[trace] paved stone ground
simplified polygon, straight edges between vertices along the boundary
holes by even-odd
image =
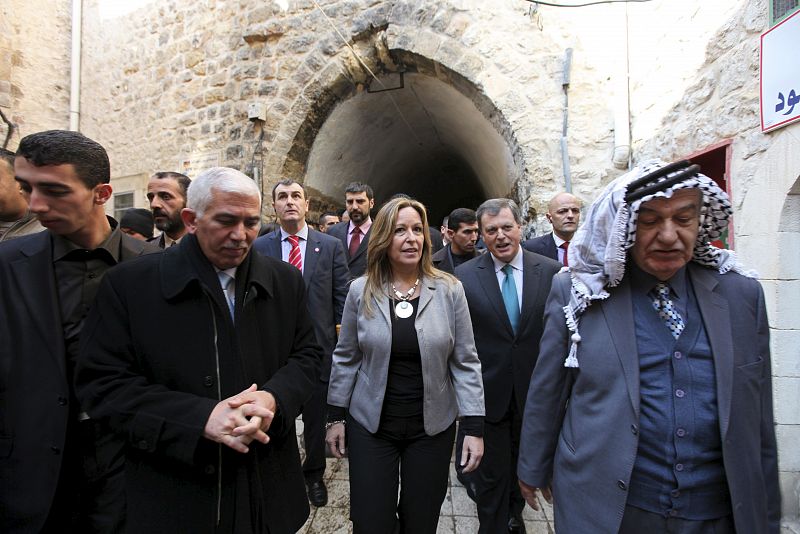
[[[298,533],[305,534],[352,534],[352,526],[348,518],[349,502],[348,459],[337,460],[332,458],[327,461],[325,479],[329,494],[328,506],[320,508],[311,507],[311,512],[308,520]],[[437,534],[475,534],[478,530],[478,522],[475,504],[468,497],[464,488],[457,479],[452,457],[447,495],[441,509]],[[541,499],[545,511],[536,512],[526,505],[523,515],[528,534],[553,534],[552,521],[552,508]],[[298,440],[301,446],[302,456],[302,422],[298,420]]]

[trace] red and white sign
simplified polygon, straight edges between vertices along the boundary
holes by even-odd
[[[761,81],[760,94],[762,131],[767,132],[800,119],[800,10],[761,35]]]

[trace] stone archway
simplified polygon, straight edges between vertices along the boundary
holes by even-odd
[[[486,198],[507,196],[519,201],[528,218],[535,219],[536,211],[528,206],[529,186],[521,187],[521,178],[528,178],[528,157],[516,139],[514,129],[502,110],[487,94],[487,87],[473,81],[480,63],[467,73],[457,72],[437,59],[400,47],[387,36],[393,32],[382,25],[359,37],[355,47],[360,60],[351,55],[341,56],[319,68],[290,112],[292,120],[282,128],[291,138],[279,134],[274,143],[271,158],[267,158],[265,177],[269,181],[282,177],[290,177],[303,182],[310,194],[312,210],[342,204],[344,187],[351,181],[364,181],[374,188],[378,205],[396,193],[407,193],[427,204],[433,225],[455,207],[476,207]]]
[[[507,143],[477,108],[471,99],[439,78],[409,71],[403,77],[403,89],[373,93],[362,90],[336,107],[319,130],[307,160],[305,180],[306,185],[338,201],[342,200],[344,187],[353,180],[367,182],[374,188],[378,205],[396,193],[406,193],[420,200],[428,206],[432,221],[438,221],[456,207],[475,207],[486,198],[510,195],[513,187],[514,163]],[[384,75],[381,80],[385,86],[399,85],[400,75]],[[380,87],[374,80],[371,87]]]

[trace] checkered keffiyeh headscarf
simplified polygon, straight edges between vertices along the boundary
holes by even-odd
[[[594,300],[602,300],[609,296],[607,289],[617,286],[623,278],[628,250],[634,245],[639,208],[642,204],[658,197],[669,198],[679,189],[692,188],[701,190],[702,200],[699,222],[700,227],[691,261],[716,269],[722,274],[733,270],[751,278],[757,275],[752,271],[745,271],[731,251],[715,247],[709,243],[719,237],[727,227],[732,210],[729,198],[712,179],[697,172],[698,168],[685,162],[668,165],[661,161],[653,160],[645,163],[611,182],[588,209],[584,222],[570,243],[568,254],[572,282],[570,302],[564,309],[567,326],[572,333],[569,353],[565,361],[565,367],[578,367],[578,349],[581,339],[578,329],[580,317]],[[641,178],[653,175],[653,180]]]

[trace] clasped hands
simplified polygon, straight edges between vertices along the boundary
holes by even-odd
[[[205,426],[204,435],[207,439],[223,444],[240,453],[248,453],[251,441],[257,441],[264,444],[268,443],[270,438],[266,433],[272,423],[277,407],[275,398],[271,393],[258,390],[257,385],[253,384],[247,389],[238,394],[221,401],[214,407]]]

